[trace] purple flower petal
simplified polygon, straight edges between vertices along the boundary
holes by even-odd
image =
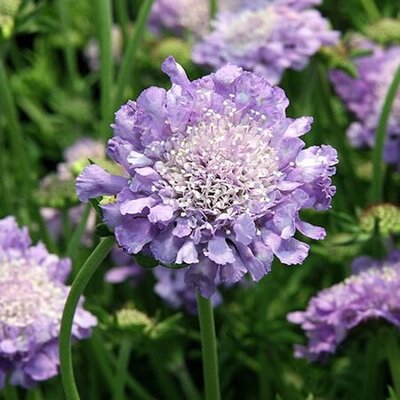
[[[110,174],[97,165],[90,165],[84,169],[77,179],[76,182],[77,195],[82,202],[86,202],[90,199],[106,195],[117,195],[128,182],[127,178]]]

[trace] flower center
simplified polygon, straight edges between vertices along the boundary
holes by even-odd
[[[204,110],[203,118],[197,124],[188,126],[185,133],[173,137],[165,145],[168,151],[163,162],[156,163],[156,169],[173,191],[173,196],[178,205],[184,212],[200,210],[206,214],[216,216],[223,213],[231,215],[246,212],[253,214],[261,211],[261,207],[265,209],[270,201],[268,195],[275,187],[275,183],[280,174],[277,168],[277,151],[270,144],[272,134],[266,126],[267,117],[255,111],[243,115],[236,108],[232,101],[226,100],[222,115],[211,109]]]
[[[229,42],[231,47],[239,52],[259,48],[260,43],[264,43],[274,28],[276,19],[277,16],[272,7],[268,6],[260,9],[246,9],[241,12],[237,13],[234,19],[230,20],[230,23],[225,25],[219,25],[219,28],[223,28],[223,34],[225,41]]]
[[[45,268],[33,264],[29,265],[26,260],[21,259],[19,260],[2,261],[0,264],[0,324],[4,324],[16,327],[23,327],[33,323],[40,317],[45,317],[53,319],[60,319],[65,297],[61,288],[51,281],[48,276]]]

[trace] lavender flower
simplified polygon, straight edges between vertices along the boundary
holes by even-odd
[[[77,180],[77,192],[81,201],[100,196],[116,196],[115,201],[101,205],[105,222],[114,230],[117,241],[129,254],[149,253],[163,264],[177,264],[190,265],[185,274],[185,284],[196,288],[207,298],[214,293],[216,280],[225,283],[236,283],[248,272],[256,282],[269,272],[274,254],[285,264],[301,264],[308,255],[309,246],[293,237],[297,230],[309,238],[322,239],[325,235],[324,229],[300,220],[299,211],[305,208],[324,210],[329,207],[335,188],[331,183],[337,161],[336,151],[330,146],[304,148],[304,143],[299,137],[310,130],[311,118],[290,119],[284,114],[289,102],[280,88],[272,86],[262,77],[229,64],[215,73],[190,82],[181,66],[171,56],[163,63],[163,70],[171,77],[172,87],[169,91],[156,87],[151,87],[142,93],[136,102],[130,101],[117,112],[113,138],[108,142],[108,155],[123,167],[130,177],[113,175],[96,165],[87,166]]]
[[[267,78],[271,84],[278,84],[284,71],[289,68],[300,70],[306,66],[310,57],[316,53],[321,46],[330,46],[336,44],[339,37],[339,33],[330,29],[328,21],[316,10],[308,7],[320,3],[320,1],[304,1],[282,0],[268,1],[262,0],[254,2],[247,2],[238,10],[219,12],[213,24],[212,32],[203,37],[194,47],[192,57],[196,63],[209,65],[215,68],[220,67],[228,62],[236,64],[244,68],[261,74]]]
[[[373,52],[369,55],[360,57],[355,60],[358,71],[358,78],[353,78],[340,71],[332,71],[331,79],[337,92],[357,118],[356,122],[352,123],[348,129],[347,134],[354,147],[374,147],[375,134],[384,101],[396,71],[400,65],[400,45],[384,49],[365,41],[361,46]],[[395,99],[390,116],[384,156],[387,163],[396,164],[400,169],[400,92]]]
[[[58,373],[59,360],[57,344],[63,307],[65,303],[69,288],[64,284],[70,269],[70,259],[60,259],[55,255],[49,254],[42,243],[32,247],[27,228],[19,229],[13,216],[0,220],[0,389],[3,385],[8,374],[11,384],[26,387],[32,386],[37,382],[49,379]],[[73,327],[73,339],[83,339],[90,335],[92,327],[96,325],[96,318],[91,314],[83,309],[81,302],[76,314]]]
[[[344,341],[349,332],[358,325],[370,319],[382,319],[400,328],[400,316],[399,312],[400,296],[400,252],[394,252],[389,257],[387,261],[383,262],[374,261],[368,257],[360,257],[354,261],[353,266],[354,275],[340,283],[322,291],[310,301],[307,310],[302,312],[293,312],[288,315],[288,320],[293,323],[301,325],[306,333],[309,342],[307,346],[296,346],[295,355],[299,357],[306,357],[311,360],[321,359],[335,352],[339,344]]]

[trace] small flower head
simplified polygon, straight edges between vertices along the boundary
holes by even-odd
[[[168,91],[155,87],[145,90],[136,102],[130,101],[117,112],[114,127],[115,136],[108,143],[108,155],[126,169],[127,176],[112,175],[96,165],[88,166],[77,179],[78,196],[83,201],[103,195],[115,195],[115,202],[102,206],[105,222],[113,228],[118,242],[129,254],[143,253],[150,254],[162,264],[177,264],[190,265],[185,274],[185,283],[197,288],[208,298],[215,292],[215,281],[231,283],[238,282],[248,271],[255,282],[269,272],[274,254],[285,264],[300,264],[307,257],[309,246],[293,237],[297,229],[308,237],[319,239],[324,238],[324,230],[299,220],[299,211],[304,208],[327,209],[335,190],[331,183],[337,161],[336,151],[329,146],[304,148],[304,143],[299,137],[310,130],[311,118],[290,119],[284,114],[289,102],[281,89],[272,86],[262,77],[234,66],[225,66],[215,73],[190,82],[181,66],[171,57],[164,62],[163,69],[171,78],[172,88]]]
[[[0,220],[0,388],[4,385],[5,378],[8,374],[12,384],[29,387],[40,381],[45,380],[57,375],[59,363],[58,349],[57,345],[61,318],[63,309],[69,289],[64,283],[69,272],[71,262],[67,259],[60,259],[56,256],[48,253],[45,247],[41,244],[32,247],[26,228],[19,229],[13,217]],[[79,305],[73,327],[73,338],[80,339],[90,336],[91,328],[96,324],[96,318]]]
[[[370,54],[360,57],[355,60],[358,72],[358,76],[354,78],[341,71],[333,71],[330,76],[336,91],[356,117],[357,121],[352,123],[346,133],[355,147],[374,147],[375,134],[383,105],[389,88],[396,72],[400,65],[400,46],[395,46],[384,49],[365,40],[358,44],[370,51]],[[398,93],[394,101],[388,123],[389,123],[384,156],[387,163],[393,164],[400,168],[400,93]]]
[[[335,352],[340,343],[344,341],[351,330],[363,322],[373,319],[382,319],[400,328],[400,317],[399,313],[400,295],[400,252],[393,252],[386,262],[373,261],[367,257],[360,257],[353,262],[353,269],[356,273],[342,282],[322,291],[310,300],[308,307],[306,311],[289,313],[288,317],[289,321],[300,325],[306,333],[308,340],[307,346],[297,346],[295,354],[299,357],[305,357],[311,360],[317,360]]]
[[[317,52],[321,46],[327,46],[334,45],[338,40],[339,33],[330,29],[328,22],[318,11],[308,8],[317,2],[304,2],[281,0],[269,1],[247,2],[240,8],[228,11],[219,12],[212,24],[213,29],[196,44],[193,51],[193,60],[200,64],[205,64],[218,68],[228,62],[236,64],[246,69],[255,71],[265,76],[272,85],[279,82],[284,71],[289,68],[299,70],[305,67],[309,58]]]

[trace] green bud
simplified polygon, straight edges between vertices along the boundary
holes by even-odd
[[[14,20],[22,1],[20,0],[0,0],[0,30],[5,38],[9,38],[12,34],[14,27]]]
[[[400,20],[398,19],[384,18],[371,25],[367,26],[364,32],[366,36],[375,41],[384,45],[387,45],[395,43],[400,43]]]
[[[400,234],[400,208],[392,204],[386,203],[388,204],[383,204],[375,205],[365,210],[361,215],[360,220],[360,224],[361,228],[364,232],[373,233],[375,226],[377,226],[379,233],[384,236],[388,236],[392,234]]]
[[[136,333],[142,333],[151,330],[154,324],[152,320],[144,313],[134,308],[128,307],[129,308],[124,308],[117,312],[115,317],[117,326],[122,330],[126,330],[133,331]]]
[[[75,188],[75,184],[74,180],[60,180],[57,176],[53,174],[46,177],[43,181],[40,188],[35,192],[34,196],[37,202],[40,207],[47,207],[61,209],[69,208],[78,204],[78,200],[76,194]]]

